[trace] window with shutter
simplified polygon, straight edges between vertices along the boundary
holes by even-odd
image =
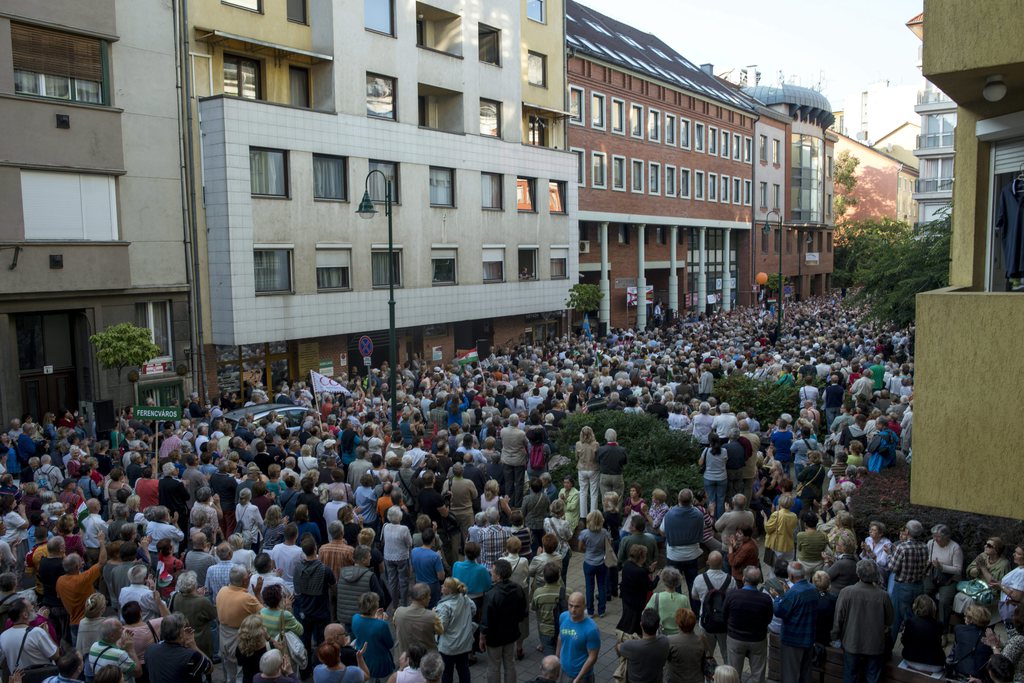
[[[66,33],[42,27],[11,23],[12,60],[14,69],[15,90],[18,94],[46,97],[99,104],[107,104],[107,93],[104,64],[105,44],[101,39]]]

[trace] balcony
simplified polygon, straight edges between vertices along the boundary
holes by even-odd
[[[458,92],[435,86],[419,83],[418,88],[419,127],[451,133],[461,134],[465,133],[463,117],[463,94]]]
[[[417,1],[416,5],[417,27],[417,46],[426,49],[442,53],[459,58],[463,57],[462,44],[462,20],[460,16]]]
[[[917,105],[936,104],[949,102],[953,102],[946,94],[939,90],[926,89],[918,92],[917,101]]]
[[[954,133],[951,131],[943,133],[922,134],[917,136],[917,149],[920,150],[940,148],[952,148],[954,143]]]
[[[953,188],[954,178],[930,178],[928,179],[920,179],[915,182],[915,193],[951,192]]]

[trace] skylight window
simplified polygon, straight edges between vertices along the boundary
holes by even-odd
[[[587,20],[587,24],[589,25],[595,30],[601,33],[610,37],[613,35],[608,31],[601,25],[591,21]]]
[[[636,48],[641,50],[645,49],[641,45],[631,38],[625,35],[620,33],[619,36],[621,38],[626,42]]]
[[[656,48],[652,48],[652,51],[656,54],[664,59],[669,60],[670,58],[664,53],[658,49]]]

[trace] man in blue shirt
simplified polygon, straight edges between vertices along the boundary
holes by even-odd
[[[777,427],[770,436],[770,440],[774,450],[774,457],[782,466],[784,471],[791,479],[795,478],[791,466],[793,459],[791,448],[793,440],[793,434],[789,427],[789,423],[786,418],[780,417],[777,423]]]
[[[774,614],[782,620],[781,637],[781,659],[782,673],[781,680],[794,683],[810,683],[813,646],[815,636],[818,595],[816,587],[807,581],[803,566],[797,562],[791,562],[788,570],[789,580],[793,585],[781,595],[775,589],[770,589],[774,602]]]
[[[561,615],[556,647],[565,679],[577,683],[594,683],[594,668],[598,657],[601,641],[601,635],[594,621],[585,614],[585,598],[582,592],[573,592],[568,600],[568,611]]]
[[[427,528],[421,533],[422,541],[422,546],[411,550],[410,561],[414,571],[416,581],[428,585],[431,590],[431,600],[428,608],[434,608],[440,599],[441,589],[441,582],[445,576],[444,567],[439,553],[432,548],[435,538],[435,534],[432,528]]]

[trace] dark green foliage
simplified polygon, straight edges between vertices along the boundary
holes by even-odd
[[[884,470],[880,473],[868,475],[862,486],[852,497],[851,509],[855,522],[855,529],[859,539],[867,535],[870,522],[881,521],[886,525],[889,538],[896,541],[903,526],[909,519],[917,519],[928,531],[936,524],[945,524],[950,527],[953,539],[961,544],[966,565],[983,551],[985,539],[998,535],[1006,544],[1008,558],[1015,546],[1024,544],[1024,523],[1020,520],[982,515],[946,509],[917,505],[910,503],[910,484],[907,467],[897,467]]]
[[[799,386],[778,386],[773,383],[754,380],[741,375],[732,375],[714,382],[714,395],[719,401],[728,403],[733,412],[746,412],[759,420],[762,424],[762,428],[766,428],[784,412],[794,416],[799,412]]]
[[[619,411],[600,411],[592,413],[570,415],[562,424],[556,443],[556,451],[570,459],[570,464],[552,474],[557,480],[570,473],[575,479],[576,469],[575,446],[583,426],[591,426],[599,442],[603,444],[605,431],[610,428],[615,429],[618,443],[627,451],[628,461],[624,476],[627,488],[631,482],[638,482],[647,497],[653,488],[661,488],[665,490],[671,503],[679,489],[687,487],[697,489],[702,487],[702,477],[696,465],[700,452],[699,446],[686,434],[669,431],[665,422],[651,415],[626,414]]]

